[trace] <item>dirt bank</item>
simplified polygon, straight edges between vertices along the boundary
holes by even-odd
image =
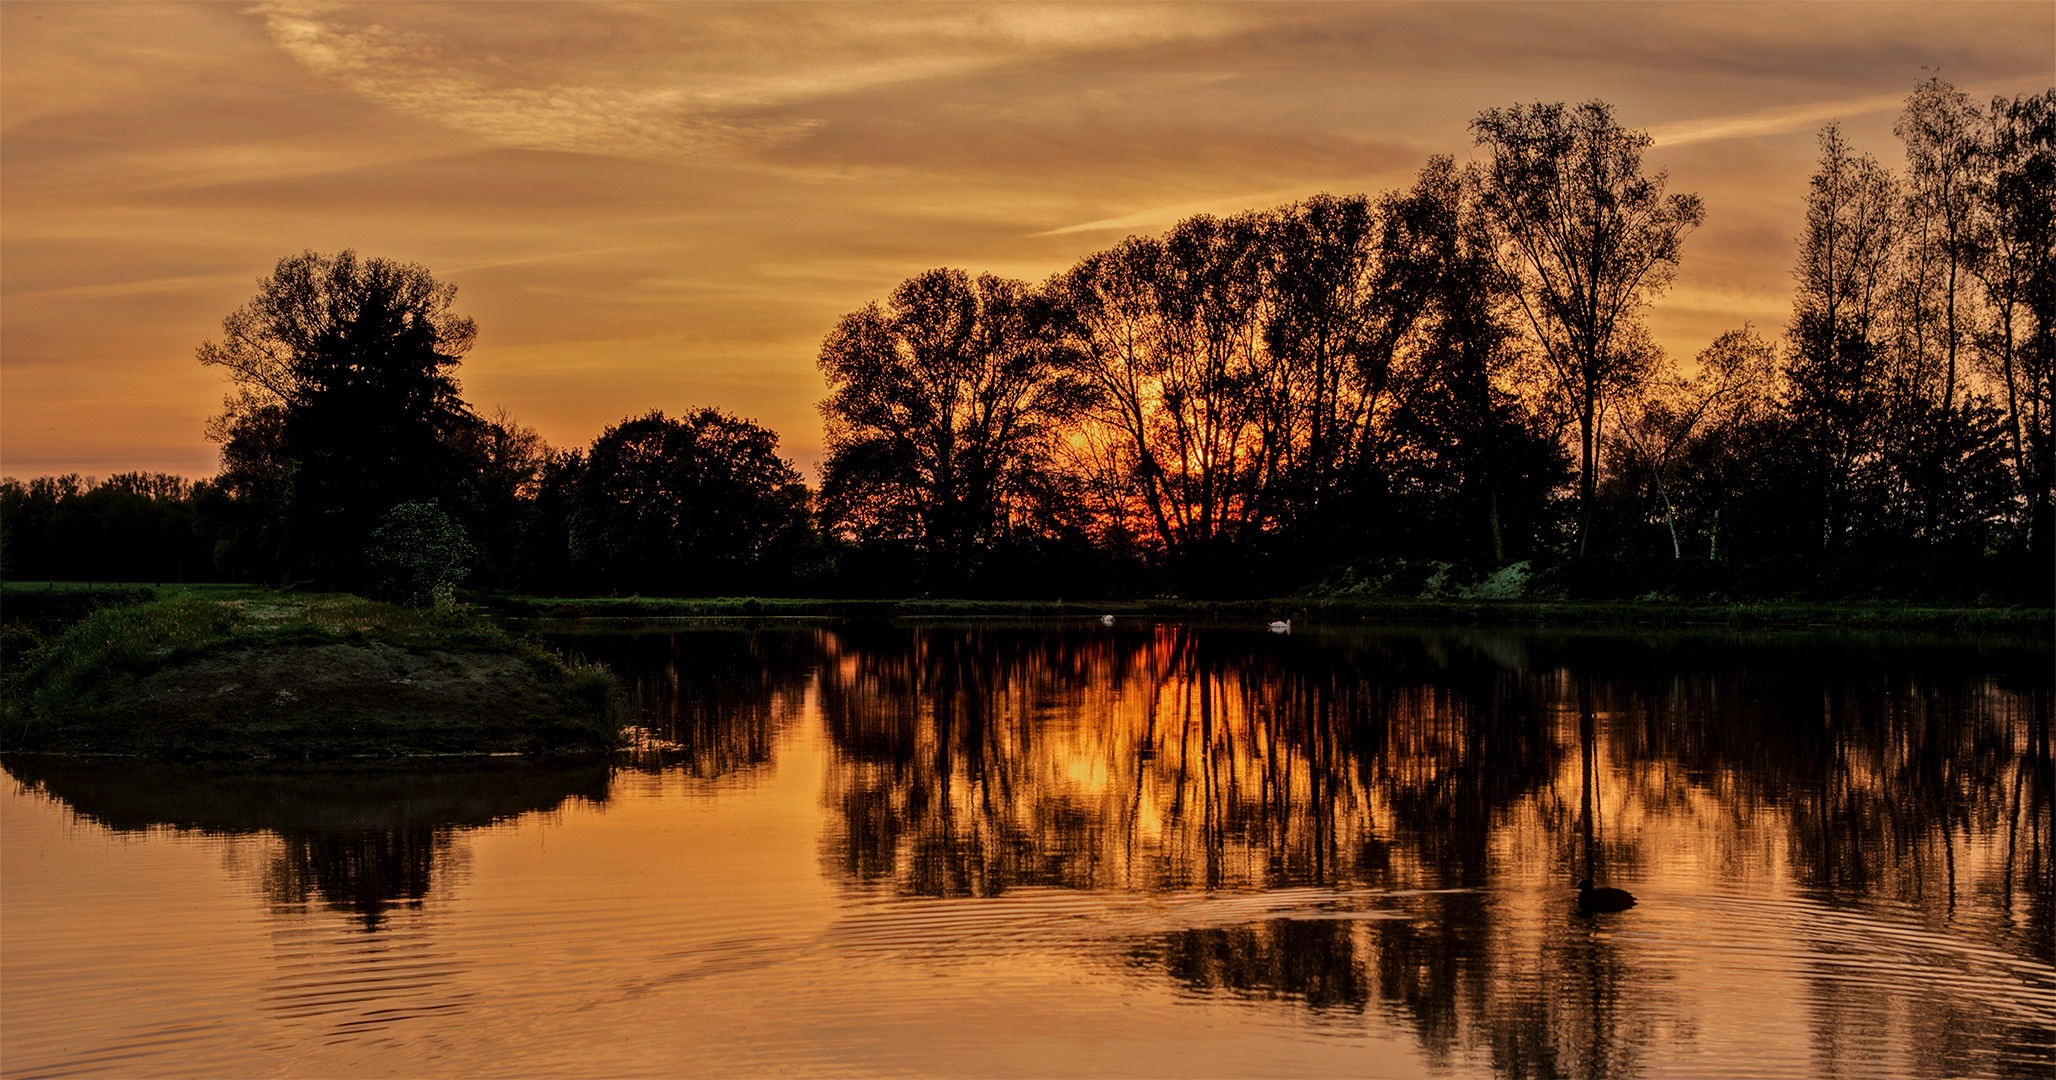
[[[343,598],[291,603],[214,602],[179,599],[101,610],[21,658],[8,682],[5,748],[39,753],[107,755],[174,760],[228,760],[320,763],[433,755],[604,753],[619,742],[621,711],[618,687],[604,671],[570,665],[551,651],[510,637],[467,616],[427,614]]]
[[[168,759],[221,758],[313,761],[434,754],[602,752],[612,742],[592,716],[592,702],[580,700],[562,681],[518,655],[405,649],[375,642],[362,644],[282,645],[213,653],[143,675],[115,674],[89,715],[59,724],[36,741],[35,750],[56,753],[104,753]]]

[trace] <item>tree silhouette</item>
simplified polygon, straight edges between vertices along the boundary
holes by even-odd
[[[812,541],[806,492],[793,465],[776,455],[777,437],[766,429],[709,407],[673,420],[658,410],[607,429],[573,468],[567,527],[570,557],[588,583],[675,595],[724,595],[782,582]]]
[[[1113,435],[1109,466],[1138,501],[1181,581],[1216,583],[1235,568],[1272,519],[1283,484],[1294,419],[1288,369],[1264,344],[1270,252],[1264,215],[1246,214],[1223,220],[1204,215],[1182,221],[1164,238],[1131,237],[1113,249],[1089,256],[1056,282],[1069,316],[1069,340],[1097,394],[1096,424]]]
[[[362,548],[371,530],[395,504],[434,498],[449,491],[462,471],[461,458],[447,442],[455,433],[477,423],[451,373],[476,336],[473,322],[450,312],[456,287],[438,281],[422,266],[359,256],[347,250],[331,256],[309,251],[282,259],[251,300],[224,319],[222,342],[204,341],[197,352],[201,364],[227,368],[237,390],[209,430],[222,444],[243,491],[280,499],[264,513],[284,526],[279,540],[285,572],[341,585],[363,584]]]
[[[1594,101],[1571,107],[1558,103],[1485,110],[1470,126],[1478,142],[1490,151],[1483,200],[1499,234],[1502,264],[1521,281],[1521,307],[1576,418],[1581,440],[1578,551],[1584,554],[1591,539],[1602,416],[1612,397],[1638,382],[1646,356],[1621,346],[1638,320],[1641,307],[1666,287],[1678,263],[1683,234],[1703,221],[1704,209],[1696,194],[1665,195],[1666,173],[1644,176],[1640,159],[1652,138],[1618,126],[1607,103]]]
[[[1809,184],[1805,234],[1801,237],[1793,320],[1788,331],[1792,353],[1785,373],[1800,463],[1814,487],[1821,548],[1830,550],[1844,544],[1880,439],[1885,418],[1884,344],[1877,335],[1891,289],[1899,191],[1893,178],[1870,155],[1853,153],[1835,124],[1821,130],[1821,163]]]
[[[1481,199],[1482,178],[1475,169],[1457,170],[1449,157],[1432,158],[1409,191],[1390,195],[1382,203],[1382,257],[1387,325],[1406,331],[1395,339],[1394,352],[1405,359],[1405,378],[1394,381],[1401,391],[1385,439],[1398,448],[1391,470],[1396,487],[1423,497],[1405,516],[1423,524],[1413,546],[1451,554],[1489,555],[1495,565],[1527,551],[1540,529],[1565,468],[1555,435],[1542,423],[1537,402],[1515,394],[1524,352],[1516,316],[1518,279],[1499,269]]]
[[[1298,418],[1299,437],[1286,441],[1284,478],[1276,512],[1304,534],[1329,535],[1347,518],[1366,441],[1377,421],[1397,339],[1410,327],[1417,311],[1415,274],[1388,272],[1384,257],[1391,221],[1370,198],[1322,195],[1273,212],[1267,231],[1273,257],[1264,345],[1291,373],[1283,402]]]
[[[824,468],[822,499],[827,528],[865,542],[902,546],[915,554],[929,583],[960,589],[978,568],[983,554],[1014,524],[1045,477],[1058,434],[1087,398],[1086,387],[1059,361],[1048,303],[1021,282],[938,268],[902,282],[883,307],[875,303],[841,318],[822,345],[819,362],[832,392],[820,407],[827,424],[829,456]]]
[[[2056,491],[2056,439],[2051,436],[2052,415],[2056,415],[2056,88],[2043,93],[1991,100],[1979,140],[1982,169],[1971,227],[1971,271],[1980,283],[1987,316],[1974,337],[1978,350],[2003,394],[2013,470],[2025,520],[2022,545],[2030,554],[2046,556],[2050,543],[2052,491]]]
[[[1967,94],[1934,76],[1916,87],[1893,130],[1905,145],[1907,157],[1905,218],[1907,256],[1902,285],[1904,317],[1911,340],[1904,345],[1910,356],[1908,387],[1919,393],[1938,375],[1943,383],[1940,406],[1945,413],[1955,407],[1960,361],[1969,330],[1973,215],[1979,159],[1978,130],[1981,114]]]

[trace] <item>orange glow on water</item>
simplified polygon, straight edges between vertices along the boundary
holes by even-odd
[[[886,1073],[1125,1075],[1485,1074],[1543,1058],[1584,1075],[1688,1070],[1921,1076],[2034,1070],[2049,1050],[2029,1037],[2056,1017],[2056,971],[2047,960],[2047,695],[2002,688],[1943,643],[1900,654],[1910,673],[1880,685],[1863,646],[1477,632],[1295,631],[1184,627],[914,629],[881,624],[828,630],[682,631],[621,640],[610,661],[630,679],[649,744],[616,766],[480,766],[303,777],[17,760],[1,816],[4,1074],[603,1075]],[[1627,913],[1580,917],[1569,882],[1587,874],[1640,897]]]

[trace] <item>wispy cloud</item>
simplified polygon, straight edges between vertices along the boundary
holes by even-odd
[[[1828,122],[1879,112],[1896,111],[1904,105],[1907,96],[1904,90],[1829,101],[1803,103],[1693,119],[1652,126],[1647,132],[1658,145],[1674,145],[1718,139],[1785,134],[1808,131]],[[2010,82],[1988,82],[1960,87],[1974,99],[1987,95],[2021,89]]]
[[[364,13],[345,4],[286,1],[246,9],[263,18],[272,43],[313,73],[342,82],[366,100],[510,147],[658,160],[776,145],[820,128],[822,122],[794,112],[810,101],[883,85],[963,75],[1040,56],[1207,36],[1234,29],[1250,21],[1239,11],[1212,6],[938,5],[904,9],[885,19],[875,4],[854,12],[841,5],[739,12],[720,4],[670,4],[641,9],[586,6],[593,18],[618,17],[627,33],[642,30],[665,48],[623,60],[618,34],[584,47],[563,35],[561,18],[538,23],[538,34],[522,37],[518,10],[496,5],[492,17],[515,16],[494,27],[490,43],[477,25],[437,26],[427,17],[409,20],[430,30],[364,22]],[[532,63],[531,52],[549,52],[549,63]]]
[[[1828,121],[1899,108],[1905,94],[1895,92],[1858,98],[1775,107],[1719,116],[1705,117],[1653,126],[1647,131],[1658,145],[1675,145],[1717,139],[1784,134],[1806,131]]]
[[[376,24],[355,26],[328,17],[339,5],[280,3],[250,9],[262,15],[274,43],[310,71],[340,81],[372,102],[455,128],[505,147],[660,159],[693,152],[778,141],[802,134],[813,125],[805,121],[749,120],[706,114],[689,90],[655,87],[560,84],[537,86],[495,85],[476,68],[490,65],[490,57],[472,57],[434,35]]]
[[[599,256],[672,249],[678,246],[672,243],[606,247],[509,258],[498,258],[451,267],[446,272],[452,274],[573,259],[584,259]]]
[[[35,290],[8,294],[13,301],[93,300],[154,294],[214,289],[224,285],[248,283],[254,277],[249,274],[213,274],[176,276]]]
[[[1223,215],[1268,208],[1291,202],[1321,188],[1317,185],[1267,192],[1237,195],[1208,200],[1156,207],[1124,215],[1061,227],[1031,235],[1050,236],[1168,225],[1198,214]]]

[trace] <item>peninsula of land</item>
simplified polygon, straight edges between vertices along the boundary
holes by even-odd
[[[588,755],[605,753],[621,743],[623,716],[619,689],[611,675],[597,666],[575,664],[537,644],[507,634],[461,606],[419,607],[378,603],[347,595],[187,588],[95,607],[81,619],[44,637],[29,624],[10,620],[1,747],[11,751],[160,759],[322,764],[453,755]],[[10,617],[32,604],[28,594],[10,590]]]

